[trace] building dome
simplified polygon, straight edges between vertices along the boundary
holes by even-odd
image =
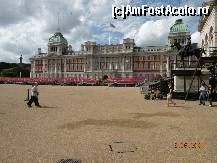
[[[51,44],[66,44],[67,46],[68,43],[66,39],[64,37],[60,32],[56,32],[53,36],[50,37],[48,43]]]
[[[174,25],[170,28],[170,33],[176,33],[185,32],[189,32],[188,26],[184,24],[182,19],[177,19],[179,20],[176,20]]]

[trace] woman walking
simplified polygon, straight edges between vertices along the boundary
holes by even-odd
[[[167,95],[167,105],[169,108],[169,104],[173,104],[175,107],[176,103],[172,101],[172,96],[173,88],[171,83],[168,85],[169,89],[169,93]]]

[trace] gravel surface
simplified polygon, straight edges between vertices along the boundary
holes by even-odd
[[[88,87],[48,86],[39,86],[40,95],[38,99],[43,108],[38,108],[34,106],[30,109],[25,105],[26,91],[31,86],[15,85],[0,85],[0,163],[56,163],[62,159],[74,159],[81,160],[82,163],[170,163],[217,163],[217,102],[215,107],[208,107],[208,102],[203,106],[199,106],[197,101],[186,101],[176,100],[176,106],[166,107],[166,100],[156,101],[150,101],[144,100],[138,88]]]

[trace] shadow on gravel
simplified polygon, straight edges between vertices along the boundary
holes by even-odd
[[[163,117],[176,117],[181,116],[179,114],[171,112],[159,112],[155,113],[129,113],[134,115],[133,118],[138,119],[136,118],[149,117],[156,117],[154,116],[158,117],[156,116]]]
[[[57,107],[47,106],[41,106],[41,108],[55,108]]]
[[[74,122],[68,123],[60,126],[59,129],[74,129],[86,126],[86,125],[103,126],[111,126],[115,127],[130,128],[139,128],[143,129],[156,127],[157,125],[153,123],[144,121],[138,121],[127,119],[117,119],[105,120],[87,119],[88,120]]]

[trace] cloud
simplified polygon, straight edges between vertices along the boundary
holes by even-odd
[[[198,43],[199,45],[200,39],[200,32],[197,31],[195,32],[191,35],[191,42],[194,43]]]
[[[80,49],[81,43],[82,45],[85,41],[90,40],[92,40],[92,36],[91,33],[90,28],[86,27],[88,26],[82,25],[81,26],[74,28],[71,30],[70,34],[66,35],[65,37],[68,41],[68,43],[72,45],[73,50],[79,51]]]
[[[12,61],[16,62],[19,55],[22,53],[24,58],[24,62],[29,62],[29,58],[33,55],[34,55],[37,48],[46,46],[47,42],[47,40],[41,34],[41,23],[34,19],[27,21],[24,23],[17,24],[9,27],[7,28],[0,28],[0,35],[2,36],[0,40],[0,58],[1,60]],[[14,53],[14,57],[10,57],[13,55]]]
[[[4,0],[0,0],[0,20],[0,26],[8,26],[14,24],[19,23],[31,17],[38,15],[39,12],[40,14],[40,9],[41,9],[40,5],[41,0],[31,0],[31,4],[28,0],[18,0],[12,1]]]
[[[37,19],[41,19],[42,18],[46,23],[46,25],[44,31],[47,32],[53,33],[56,32],[58,27],[60,28],[61,32],[64,34],[70,33],[70,30],[78,26],[82,23],[80,19],[81,15],[82,17],[83,8],[84,8],[83,4],[83,0],[61,0],[63,1],[55,0],[48,0],[43,3],[43,8],[42,17],[41,17]],[[59,18],[59,27],[58,25],[58,16]]]
[[[75,45],[74,49],[79,49],[82,40],[91,38],[88,26],[84,26],[84,23],[80,19],[83,14],[84,7],[86,0],[62,0],[61,2],[58,0],[48,0],[44,1],[40,0],[32,0],[31,2],[27,0],[17,0],[12,3],[12,1],[0,0],[1,4],[0,9],[0,28],[0,61],[13,62],[17,62],[17,59],[21,53],[23,54],[24,62],[29,62],[29,58],[36,54],[37,50],[40,46],[45,53],[47,50],[47,43],[50,36],[57,31],[57,24],[58,20],[57,13],[60,12],[60,30],[69,41],[69,43]]]
[[[112,8],[112,4],[119,6],[122,4],[129,4],[132,6],[140,6],[144,4],[147,4],[151,6],[157,6],[163,4],[178,4],[172,0],[167,0],[163,2],[159,0],[155,1],[147,0],[136,1],[132,0],[100,0],[100,4],[98,0],[26,0],[0,0],[0,61],[13,62],[18,62],[19,54],[23,53],[24,62],[29,62],[29,58],[36,54],[37,48],[41,47],[43,52],[47,52],[47,44],[49,37],[53,35],[57,30],[58,24],[58,12],[59,14],[59,23],[60,31],[72,46],[74,50],[80,50],[80,45],[86,41],[90,40],[95,41],[100,44],[108,44],[108,33],[111,32],[111,40],[113,44],[122,42],[125,37],[134,38],[137,46],[156,45],[163,45],[167,44],[167,40],[169,28],[175,21],[178,17],[129,17],[125,20],[120,19],[114,20],[111,14]],[[195,33],[199,17],[187,17],[183,18],[185,23],[191,27],[192,41],[198,40],[198,33]],[[193,5],[197,5],[202,0],[195,0]],[[112,29],[109,25],[110,22],[117,27]]]
[[[135,41],[137,45],[137,46],[141,46],[158,45],[166,45],[167,43],[168,35],[170,27],[173,25],[176,19],[177,18],[172,17],[165,19],[161,19],[154,21],[148,21],[143,24],[142,25],[139,29],[135,36]]]

